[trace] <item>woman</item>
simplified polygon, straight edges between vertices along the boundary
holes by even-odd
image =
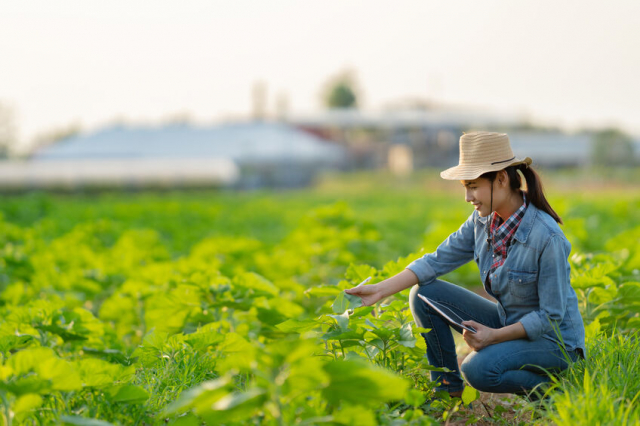
[[[423,335],[427,343],[427,357],[433,366],[448,368],[452,372],[432,372],[432,380],[438,383],[436,391],[447,391],[453,396],[460,396],[464,387],[460,371],[470,385],[479,390],[487,392],[523,394],[550,380],[545,371],[566,369],[569,361],[584,355],[584,328],[575,293],[570,284],[570,267],[568,261],[571,246],[557,224],[563,222],[546,200],[538,174],[529,167],[531,159],[514,157],[507,134],[476,132],[461,136],[459,165],[443,171],[441,175],[444,179],[459,180],[465,189],[465,201],[474,205],[474,211],[458,230],[452,234],[432,253],[427,254],[413,262],[402,272],[377,284],[352,288],[344,291],[361,297],[364,305],[370,305],[411,286],[410,308],[417,325],[432,330]],[[447,322],[418,297],[422,295],[452,310],[478,332],[473,333],[454,326],[473,350],[459,368],[452,333]],[[498,303],[491,302],[472,292],[437,278],[472,260],[478,264],[485,289]],[[525,177],[527,190],[522,192],[520,173]]]

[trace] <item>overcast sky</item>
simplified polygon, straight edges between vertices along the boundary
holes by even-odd
[[[252,86],[258,79],[267,82],[268,106],[273,111],[278,94],[286,94],[293,112],[307,112],[320,109],[320,91],[327,78],[348,67],[355,70],[364,93],[363,107],[371,110],[404,98],[421,98],[525,112],[535,118],[571,128],[578,126],[618,125],[640,135],[640,1],[483,1],[475,0],[445,1],[256,0],[108,1],[74,0],[0,2],[0,102],[13,106],[23,142],[38,133],[77,122],[89,130],[120,117],[133,121],[154,121],[178,113],[188,113],[200,121],[250,115]]]

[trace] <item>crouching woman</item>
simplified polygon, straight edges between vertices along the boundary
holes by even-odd
[[[380,283],[344,290],[350,294],[359,295],[367,306],[411,286],[410,308],[417,325],[432,330],[424,335],[427,345],[427,357],[433,366],[449,368],[450,372],[432,372],[432,380],[438,383],[436,390],[447,391],[453,396],[460,395],[464,387],[461,373],[472,387],[485,392],[525,394],[551,379],[546,372],[563,370],[572,362],[585,355],[584,328],[575,291],[571,288],[568,258],[571,246],[558,225],[561,221],[544,196],[539,176],[530,166],[531,158],[515,158],[506,134],[478,132],[463,135],[460,139],[460,164],[440,173],[444,179],[459,180],[464,187],[465,201],[473,205],[474,210],[467,220],[432,253],[427,254],[413,262],[402,272]],[[473,333],[454,326],[473,350],[459,368],[454,340],[449,324],[417,296],[422,295],[451,310],[477,331]],[[490,301],[466,289],[437,278],[472,260],[477,263],[485,290],[496,302]],[[522,189],[522,175],[526,182],[526,191]]]

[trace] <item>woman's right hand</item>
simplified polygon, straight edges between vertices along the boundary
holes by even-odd
[[[362,299],[363,306],[369,306],[373,305],[385,297],[377,283],[371,285],[363,285],[354,287],[349,289],[344,289],[345,293],[358,296]]]

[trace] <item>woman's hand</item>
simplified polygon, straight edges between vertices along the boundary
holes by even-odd
[[[496,333],[496,329],[491,328],[471,320],[467,321],[463,321],[461,324],[474,328],[477,333],[473,333],[463,328],[463,337],[466,342],[473,350],[478,351],[494,343],[494,338]]]
[[[349,289],[343,290],[348,294],[359,296],[362,300],[364,306],[369,306],[373,305],[385,297],[380,288],[376,283],[372,285],[363,285],[357,286]]]

